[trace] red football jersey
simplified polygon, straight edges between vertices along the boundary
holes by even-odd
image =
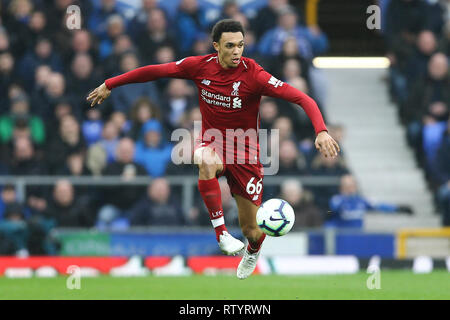
[[[212,128],[219,130],[225,139],[227,129],[249,131],[255,130],[257,132],[259,128],[259,107],[261,96],[268,96],[284,99],[301,106],[312,121],[316,134],[327,129],[320,111],[314,100],[307,95],[289,85],[277,79],[267,72],[257,63],[253,59],[242,57],[239,65],[235,68],[224,69],[219,63],[217,53],[203,56],[195,56],[187,57],[178,61],[165,64],[145,66],[104,81],[108,89],[130,83],[151,81],[164,77],[179,78],[193,80],[198,88],[200,110],[202,115],[202,136],[205,140],[205,132],[210,132]],[[255,141],[256,145],[252,142],[250,148],[259,153],[258,141]],[[246,150],[248,153],[248,146],[246,142]]]

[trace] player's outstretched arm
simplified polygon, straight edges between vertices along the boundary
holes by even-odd
[[[316,137],[315,142],[315,146],[318,151],[324,156],[327,157],[329,156],[333,158],[338,156],[338,152],[340,152],[340,148],[337,142],[329,135],[327,131],[320,131]]]
[[[91,106],[102,103],[111,94],[111,90],[122,85],[152,81],[162,78],[167,77],[173,78],[192,79],[198,70],[198,63],[202,57],[187,57],[176,62],[172,62],[158,65],[149,65],[135,69],[114,77],[106,79],[104,83],[95,89],[88,95],[87,100],[91,102]]]
[[[91,107],[95,105],[96,104],[101,104],[104,100],[110,96],[111,92],[104,83],[98,87],[88,94],[87,101],[91,102]]]
[[[336,157],[340,151],[340,148],[337,142],[329,135],[321,113],[315,101],[306,94],[288,84],[277,79],[267,72],[261,67],[257,65],[254,76],[260,90],[261,95],[265,95],[286,100],[298,105],[303,108],[313,125],[316,133],[315,146],[318,151],[325,157]]]
[[[187,57],[176,62],[172,62],[158,65],[149,65],[135,69],[111,78],[105,80],[104,83],[89,94],[88,99],[91,103],[92,106],[98,103],[102,103],[109,95],[111,90],[117,87],[129,84],[138,83],[142,83],[156,80],[167,77],[172,78],[193,79],[198,69],[198,64],[200,57]]]

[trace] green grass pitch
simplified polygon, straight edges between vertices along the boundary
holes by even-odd
[[[68,290],[66,286],[67,277],[16,279],[0,278],[0,299],[120,299],[205,300],[213,299],[224,300],[236,300],[245,299],[252,300],[263,299],[274,300],[345,299],[387,299],[391,300],[416,299],[450,299],[450,274],[446,271],[435,271],[429,274],[414,274],[410,271],[385,271],[381,270],[381,289],[375,289],[369,290],[366,285],[369,274],[362,272],[352,275],[292,276],[268,275],[269,276],[255,275],[245,280],[240,280],[233,276],[224,275],[216,276],[196,275],[185,277],[157,277],[153,276],[133,278],[116,278],[105,276],[94,278],[81,278],[81,289]]]

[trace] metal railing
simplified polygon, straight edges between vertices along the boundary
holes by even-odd
[[[26,197],[26,186],[51,186],[61,179],[69,180],[74,186],[112,186],[116,185],[125,186],[147,186],[152,182],[152,178],[147,176],[138,176],[131,179],[125,179],[121,176],[0,176],[0,186],[7,184],[11,184],[15,185],[18,200],[23,201]],[[264,179],[264,185],[269,186],[279,185],[288,178],[298,178],[304,186],[335,186],[339,185],[339,177],[323,176],[266,176]],[[191,208],[193,205],[195,188],[198,182],[198,175],[191,175],[187,176],[164,176],[168,181],[171,186],[182,186],[182,204],[184,208]]]

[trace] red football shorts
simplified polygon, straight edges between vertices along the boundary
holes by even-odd
[[[251,201],[255,206],[260,206],[262,202],[264,169],[258,158],[256,164],[248,163],[226,163],[223,159],[222,152],[216,152],[220,159],[218,159],[223,165],[224,169],[217,177],[225,176],[232,195],[236,194]],[[203,142],[197,140],[193,151],[194,157],[197,150],[204,147],[208,147],[211,142]]]

